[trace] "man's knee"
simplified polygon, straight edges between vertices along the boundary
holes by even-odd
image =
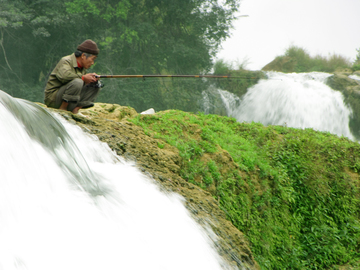
[[[73,87],[77,89],[81,90],[84,85],[84,81],[82,79],[78,78],[77,78],[75,79],[74,79],[70,82],[69,83],[68,90],[71,87]]]
[[[84,85],[84,82],[79,78],[75,78],[77,79],[73,79],[72,81],[65,85],[65,89],[64,94],[66,95],[70,95],[79,96]]]
[[[61,87],[59,91],[57,96],[57,100],[58,102],[62,102],[63,100],[67,102],[78,102],[80,98],[80,94],[83,87],[84,83],[81,79],[77,78],[75,79],[74,79],[65,85]]]

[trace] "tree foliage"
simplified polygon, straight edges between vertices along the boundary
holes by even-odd
[[[342,56],[337,54],[333,54],[326,57],[320,55],[316,55],[315,57],[310,56],[307,50],[301,47],[295,46],[290,46],[285,52],[285,54],[281,56],[277,56],[274,60],[261,69],[268,72],[270,70],[283,72],[287,73],[296,72],[311,72],[315,71],[322,72],[333,72],[337,70],[342,69],[351,68],[351,64],[350,60]]]
[[[0,88],[15,96],[36,101],[42,101],[42,89],[48,74],[60,58],[65,55],[71,54],[82,41],[89,38],[97,42],[100,49],[100,54],[93,71],[102,74],[148,74],[171,73],[182,74],[199,73],[209,71],[212,65],[212,61],[222,41],[228,37],[229,29],[235,13],[239,7],[239,1],[235,0],[220,1],[196,0],[121,0],[0,0],[0,73],[3,83]],[[109,91],[115,91],[112,86]],[[132,106],[136,104],[122,104]]]
[[[360,48],[356,50],[358,54],[357,53],[356,59],[353,65],[353,70],[360,70]]]

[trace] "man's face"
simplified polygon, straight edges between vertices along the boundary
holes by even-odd
[[[87,58],[85,54],[82,54],[81,57],[82,67],[86,69],[90,68],[94,63],[94,62],[97,57],[96,55],[92,55]]]

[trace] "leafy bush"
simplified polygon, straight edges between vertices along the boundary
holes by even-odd
[[[339,69],[351,68],[351,64],[348,58],[335,54],[330,55],[328,58],[320,55],[316,55],[315,57],[311,57],[309,53],[303,48],[295,46],[290,46],[286,51],[284,55],[276,57],[273,61],[264,67],[263,70],[273,70],[283,72],[310,72],[314,71],[323,72],[334,72]]]
[[[212,194],[233,224],[248,237],[255,257],[262,269],[328,269],[333,266],[359,260],[360,228],[359,220],[360,214],[359,178],[360,166],[360,144],[325,132],[317,132],[311,129],[303,130],[278,126],[265,127],[257,123],[239,123],[233,118],[201,114],[195,115],[179,111],[168,111],[150,115],[140,115],[132,120],[135,124],[142,126],[148,134],[178,148],[181,158],[181,176],[190,182],[203,188]]]
[[[356,59],[354,63],[352,68],[354,71],[359,70],[360,70],[360,47],[358,50],[357,48],[358,55],[357,53]]]
[[[236,70],[231,63],[227,63],[223,60],[219,59],[214,65],[214,75],[227,75],[233,77],[229,79],[219,79],[212,82],[219,88],[233,93],[239,96],[239,97],[246,93],[248,88],[254,85],[262,78],[266,77],[264,73],[260,71],[255,71],[245,70],[243,67],[247,64],[244,62],[238,64],[238,69]]]
[[[294,46],[292,46],[287,49],[285,53],[285,56],[292,58],[296,60],[295,72],[305,72],[310,70],[312,65],[310,56],[306,50],[302,48]]]
[[[360,70],[360,63],[358,64],[354,64],[352,68],[354,71]]]
[[[221,75],[229,75],[231,70],[233,69],[231,65],[231,64],[225,62],[225,61],[221,59],[216,61],[213,67],[214,71],[214,74]]]

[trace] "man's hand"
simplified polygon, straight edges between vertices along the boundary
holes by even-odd
[[[95,83],[100,79],[95,76],[99,76],[95,73],[89,73],[84,75],[83,74],[82,78],[85,83],[86,84]]]

